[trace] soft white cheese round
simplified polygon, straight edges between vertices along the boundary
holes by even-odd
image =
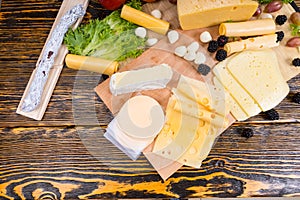
[[[183,57],[187,52],[187,48],[184,46],[180,46],[174,49],[176,50],[174,51],[175,55],[180,56],[178,57]]]
[[[197,52],[196,55],[196,57],[194,61],[195,64],[199,64],[198,65],[206,62],[206,56],[201,52]]]
[[[208,31],[205,31],[201,33],[200,36],[200,41],[204,43],[207,43],[211,41],[212,40],[212,36],[211,35]]]
[[[162,15],[163,14],[159,11],[161,10],[155,9],[152,11],[151,10],[151,15],[155,17],[156,18],[161,19]]]
[[[199,48],[200,46],[198,42],[195,41],[193,42],[189,45],[187,47],[187,51],[192,52],[196,52]]]
[[[147,46],[151,46],[155,45],[158,41],[158,39],[156,38],[149,38],[148,40],[147,38],[146,44]]]
[[[145,38],[147,34],[147,30],[143,27],[137,27],[135,30],[135,35],[142,38]]]
[[[196,56],[196,53],[193,51],[189,51],[191,52],[188,52],[184,55],[184,59],[188,61],[192,61],[195,60]]]
[[[117,123],[120,129],[125,133],[130,136],[134,138],[140,139],[147,138],[154,138],[160,131],[162,129],[165,122],[165,116],[162,108],[158,102],[154,99],[148,96],[143,95],[139,95],[129,99],[122,107],[120,111],[116,117]]]
[[[178,42],[179,37],[179,33],[177,32],[178,31],[172,30],[168,32],[167,35],[168,39],[171,44],[174,44],[177,40]]]

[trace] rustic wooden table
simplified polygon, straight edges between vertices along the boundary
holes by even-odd
[[[31,0],[27,1],[15,0],[3,0],[1,5],[0,22],[0,175],[0,199],[39,198],[49,199],[100,198],[148,198],[157,197],[168,198],[191,197],[219,197],[300,196],[300,138],[299,134],[300,106],[292,102],[290,98],[293,93],[300,91],[300,75],[289,81],[291,93],[276,109],[282,118],[276,123],[265,121],[261,114],[242,123],[236,123],[222,134],[200,170],[187,167],[183,167],[168,180],[163,181],[143,156],[138,161],[133,162],[106,142],[103,138],[99,137],[106,126],[112,119],[112,115],[95,94],[92,89],[103,79],[97,74],[86,72],[79,73],[68,68],[64,68],[42,121],[35,121],[20,115],[15,112],[27,83],[61,4],[62,0]],[[85,20],[101,16],[102,11],[96,1],[91,0]],[[236,133],[237,127],[251,127],[255,133],[251,139],[245,139]],[[300,1],[296,1],[296,5],[300,6]]]

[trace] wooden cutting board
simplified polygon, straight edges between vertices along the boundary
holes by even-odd
[[[196,41],[203,45],[198,50],[206,55],[207,59],[205,63],[211,67],[213,67],[217,62],[214,58],[215,55],[208,52],[207,50],[207,45],[200,42],[199,37],[202,32],[206,30],[212,34],[213,39],[217,39],[218,35],[218,26],[210,27],[208,28],[185,31],[180,30],[177,14],[177,9],[175,5],[170,4],[168,0],[161,0],[157,2],[145,4],[143,8],[145,12],[149,13],[154,9],[159,9],[163,15],[163,19],[169,21],[171,25],[171,29],[177,29],[180,33],[180,37],[179,41],[172,45],[165,36],[159,36],[154,33],[149,33],[149,37],[157,37],[161,39],[156,45],[146,51],[140,56],[127,64],[119,70],[122,71],[148,67],[163,63],[169,64],[176,73],[173,83],[165,89],[139,92],[142,94],[150,96],[157,100],[165,110],[170,94],[171,96],[170,88],[176,85],[176,81],[180,74],[199,80],[211,83],[212,81],[212,73],[204,77],[199,74],[196,70],[197,66],[193,63],[185,60],[173,54],[175,47],[182,45],[189,45],[191,42]],[[284,31],[285,37],[279,47],[274,48],[277,55],[281,71],[286,81],[296,76],[300,72],[300,68],[293,67],[291,63],[293,58],[299,57],[299,51],[295,48],[286,47],[285,45],[288,39],[292,37],[289,28],[289,24],[286,23],[282,26],[277,26],[277,29]],[[95,90],[98,95],[115,116],[121,107],[128,99],[137,94],[129,94],[117,96],[118,97],[112,95],[109,89],[109,79],[108,79],[97,86]],[[160,167],[164,159],[151,152],[153,145],[152,143],[144,152],[144,154],[163,179],[167,178],[177,171],[181,166],[183,165],[177,162],[170,163],[168,166]],[[285,4],[279,12],[272,13],[273,17],[283,13],[289,17],[294,10],[289,4]],[[228,116],[231,125],[235,120],[232,116]]]

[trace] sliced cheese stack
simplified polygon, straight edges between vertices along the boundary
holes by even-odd
[[[208,0],[179,0],[177,3],[178,15],[180,24],[183,30],[187,30],[207,27],[219,24],[226,21],[244,21],[250,19],[255,12],[259,4],[255,1],[249,0],[228,0],[224,1]]]
[[[214,67],[213,72],[215,74],[214,83],[217,88],[221,88],[223,87],[229,92],[230,96],[228,103],[230,107],[231,112],[237,120],[242,121],[263,111],[267,111],[276,106],[285,98],[289,91],[288,85],[284,80],[280,71],[276,55],[274,51],[270,49],[265,49],[258,51],[244,51],[233,56],[219,63]]]
[[[170,162],[176,161],[188,166],[199,168],[202,162],[207,156],[213,145],[219,129],[227,125],[226,117],[228,113],[225,111],[221,111],[219,115],[216,111],[217,106],[221,107],[221,100],[217,103],[213,103],[217,96],[219,99],[223,99],[223,110],[225,106],[225,101],[224,94],[218,93],[217,90],[210,91],[213,87],[205,84],[205,83],[183,76],[181,76],[178,86],[172,90],[173,94],[169,100],[166,111],[166,122],[163,129],[156,138],[153,152],[170,160]],[[188,87],[188,81],[192,82],[193,87]],[[195,87],[196,84],[199,87]]]

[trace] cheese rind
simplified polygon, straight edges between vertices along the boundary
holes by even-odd
[[[170,66],[166,64],[162,64],[157,66],[135,70],[130,71],[118,72],[112,75],[110,81],[109,85],[111,93],[115,96],[121,94],[135,92],[145,90],[149,90],[165,88],[168,83],[172,78],[173,72]]]
[[[232,21],[242,21],[250,19],[255,12],[259,4],[255,1],[249,0],[242,0],[244,1],[236,0],[219,1],[211,0],[181,0],[177,2],[177,6],[180,25],[183,30],[188,30],[207,27],[219,24],[223,22],[231,20]]]

